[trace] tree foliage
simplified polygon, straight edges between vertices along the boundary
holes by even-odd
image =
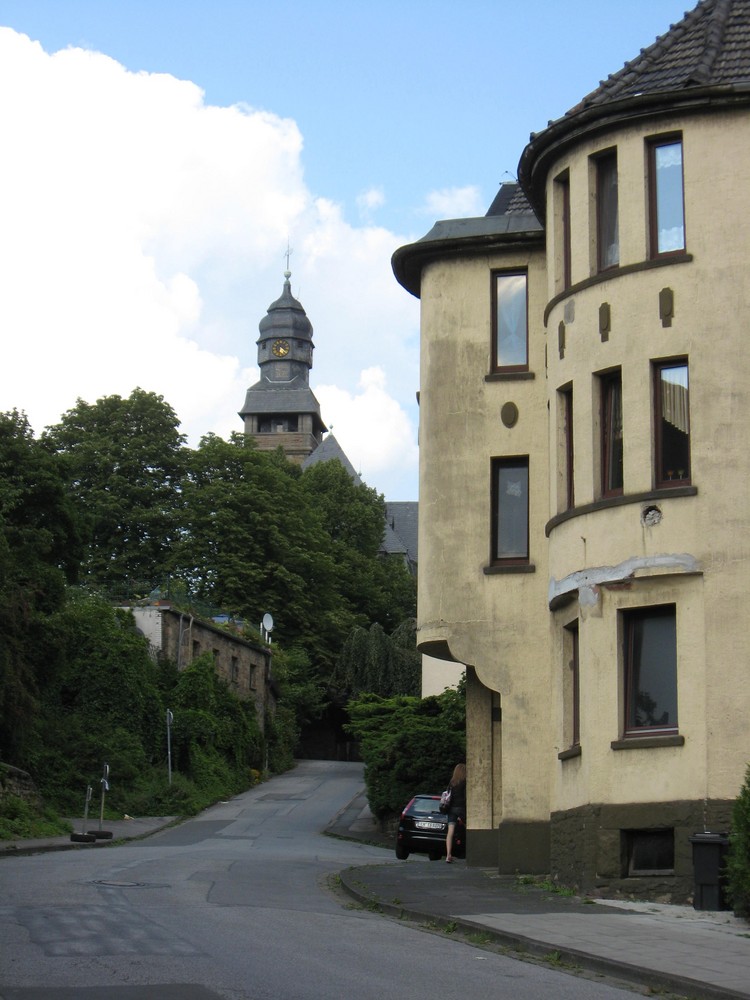
[[[129,783],[136,813],[158,800],[165,808],[196,801],[195,788],[227,794],[267,757],[273,767],[289,766],[302,727],[323,714],[331,694],[331,674],[348,636],[354,636],[345,673],[357,690],[405,693],[417,690],[418,660],[410,624],[415,608],[415,582],[400,560],[379,556],[385,520],[384,498],[365,485],[353,482],[339,462],[317,463],[304,472],[278,452],[262,454],[240,434],[226,441],[209,434],[196,449],[187,448],[174,412],[161,396],[136,388],[129,397],[107,396],[91,404],[80,400],[36,441],[25,417],[15,411],[0,416],[0,750],[7,761],[31,771],[57,800],[81,796],[106,759],[114,774],[113,789]],[[114,611],[110,605],[148,595],[157,585],[188,611],[223,610],[253,626],[269,610],[275,618],[275,667],[281,696],[276,719],[266,720],[268,739],[264,746],[252,710],[235,702],[214,677],[209,663],[181,673],[165,663],[156,669],[128,617]],[[175,751],[183,765],[170,790],[163,787],[165,707],[175,711]],[[357,663],[355,652],[364,636],[367,654]],[[66,584],[77,581],[83,586],[66,599]]]
[[[421,688],[421,657],[416,647],[415,632],[415,623],[413,619],[401,623],[389,636],[377,621],[368,630],[360,627],[355,628],[346,639],[338,659],[333,679],[334,686],[348,695],[356,696],[366,693],[374,693],[386,698],[398,694],[418,696]]]
[[[414,794],[421,793],[438,793],[445,787],[456,763],[465,760],[465,695],[463,683],[458,690],[447,690],[439,696],[422,699],[406,696],[384,698],[374,695],[365,695],[349,703],[350,723],[348,729],[360,742],[361,755],[364,761],[368,801],[374,815],[380,819],[399,813]]]
[[[66,579],[74,578],[77,564],[78,541],[72,504],[65,492],[54,458],[35,440],[25,415],[13,411],[0,415],[0,710],[1,746],[6,759],[13,760],[21,757],[37,709],[39,694],[48,665],[57,656],[45,620],[63,604]]]
[[[147,593],[170,568],[171,552],[178,535],[185,456],[184,441],[175,412],[161,396],[136,388],[126,400],[118,395],[103,397],[92,405],[80,399],[55,426],[48,428],[43,438],[47,447],[58,455],[69,495],[75,500],[85,545],[81,579],[110,593],[123,595],[140,586]]]

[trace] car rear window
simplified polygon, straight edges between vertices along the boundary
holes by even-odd
[[[434,812],[439,812],[439,799],[431,797],[416,797],[410,811],[416,814],[428,814]]]

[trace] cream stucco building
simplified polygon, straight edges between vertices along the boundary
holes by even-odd
[[[706,0],[564,116],[530,139],[519,164],[519,184],[505,185],[485,217],[439,222],[424,238],[395,252],[393,269],[402,285],[421,298],[419,647],[425,654],[467,665],[469,862],[496,865],[501,872],[547,872],[585,888],[608,887],[685,899],[692,889],[690,834],[703,829],[725,829],[750,756],[750,682],[746,639],[750,512],[750,453],[744,436],[750,417],[750,198],[750,0]]]

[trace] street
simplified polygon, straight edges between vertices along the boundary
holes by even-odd
[[[192,820],[143,840],[110,847],[5,858],[0,863],[0,1000],[315,1000],[352,997],[375,1000],[391,993],[414,1000],[464,1000],[468,997],[531,1000],[550,995],[559,1000],[616,1000],[633,994],[541,966],[515,960],[392,920],[347,901],[336,889],[336,874],[347,866],[396,861],[391,851],[326,836],[320,833],[363,787],[361,764],[305,761],[292,771],[214,807]]]

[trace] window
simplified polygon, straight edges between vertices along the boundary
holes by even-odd
[[[573,391],[572,386],[568,386],[558,391],[559,449],[561,462],[560,473],[563,509],[570,510],[575,506],[574,481],[574,448],[573,425]]]
[[[650,253],[652,257],[684,251],[686,245],[685,240],[682,143],[680,137],[650,142],[648,148],[649,196],[650,222]]]
[[[524,563],[528,561],[529,549],[528,537],[529,509],[528,480],[528,458],[514,458],[494,459],[492,465],[492,545],[491,562]]]
[[[596,160],[597,245],[597,267],[600,272],[619,265],[619,224],[617,158],[615,151],[599,156]]]
[[[579,705],[580,694],[579,681],[579,627],[578,620],[565,626],[563,633],[563,686],[564,724],[563,740],[566,747],[580,746]]]
[[[556,218],[557,231],[559,235],[558,253],[560,258],[560,276],[563,291],[571,287],[571,228],[570,205],[570,186],[569,175],[567,171],[556,178],[555,187],[557,209]]]
[[[689,375],[687,361],[657,362],[654,367],[655,437],[655,488],[668,488],[675,485],[690,485],[690,459]]]
[[[524,371],[528,369],[527,328],[527,273],[493,273],[493,370]]]
[[[600,377],[601,401],[601,491],[603,497],[621,495],[623,491],[623,427],[621,374],[619,370]]]
[[[674,869],[674,828],[664,828],[662,829],[630,830],[622,830],[625,865],[624,876],[629,877],[671,874]]]
[[[625,722],[625,735],[639,735],[659,733],[673,733],[677,731],[676,613],[675,605],[668,605],[624,613]]]

